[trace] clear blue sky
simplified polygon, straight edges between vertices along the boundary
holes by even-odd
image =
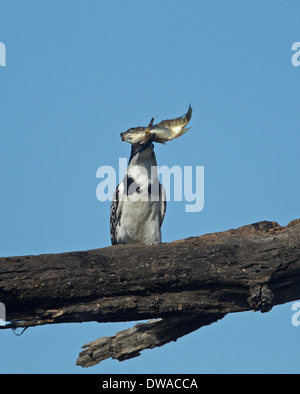
[[[300,1],[244,1],[154,0],[148,1],[44,0],[0,0],[0,41],[6,45],[6,67],[0,67],[0,219],[0,256],[6,256],[86,250],[110,245],[109,228],[109,202],[101,203],[96,199],[96,169],[103,165],[117,166],[119,157],[129,157],[130,145],[120,140],[120,132],[132,127],[148,123],[152,115],[162,119],[183,114],[191,101],[194,110],[189,133],[165,146],[156,146],[158,165],[205,166],[205,207],[200,213],[185,213],[185,202],[169,202],[162,230],[164,242],[206,233],[225,230],[262,220],[276,221],[283,225],[300,216],[299,148],[300,68],[291,64],[291,45],[300,39],[299,21]],[[11,330],[0,333],[0,372],[116,373],[299,372],[300,329],[291,325],[291,304],[286,304],[264,314],[250,312],[228,316],[221,321],[159,349],[145,351],[140,357],[123,363],[110,360],[89,369],[76,368],[75,363],[81,345],[101,336],[110,335],[134,323],[106,324],[89,323],[48,326],[30,329],[18,338]]]

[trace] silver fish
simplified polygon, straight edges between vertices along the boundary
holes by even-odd
[[[144,144],[152,137],[154,142],[163,143],[179,137],[191,128],[184,128],[189,122],[191,118],[192,114],[192,109],[191,105],[190,105],[186,114],[180,117],[173,119],[168,120],[164,120],[157,124],[153,126],[154,119],[153,117],[147,127],[142,127],[130,128],[125,132],[120,134],[123,141],[126,141],[132,144]]]
[[[184,128],[189,122],[191,118],[192,114],[192,109],[190,105],[186,114],[180,117],[174,119],[166,120],[161,121],[159,124],[153,126],[151,130],[152,134],[155,133],[154,141],[157,142],[164,143],[175,138],[179,137],[189,130],[191,128]]]
[[[145,143],[152,137],[151,130],[153,126],[154,118],[152,118],[148,126],[146,127],[137,127],[128,129],[127,131],[120,134],[122,139],[122,141],[126,141],[132,144],[143,144]]]

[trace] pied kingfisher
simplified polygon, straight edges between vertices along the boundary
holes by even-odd
[[[113,245],[118,244],[132,244],[136,243],[145,244],[155,244],[161,242],[161,226],[164,218],[166,207],[166,196],[164,188],[159,182],[158,178],[156,157],[154,151],[153,137],[144,144],[133,144],[131,148],[131,154],[126,174],[123,180],[117,187],[113,195],[110,214],[110,225],[111,241]]]

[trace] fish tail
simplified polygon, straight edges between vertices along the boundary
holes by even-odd
[[[192,109],[191,104],[190,104],[187,112],[184,117],[187,122],[187,124],[190,120],[192,116]]]

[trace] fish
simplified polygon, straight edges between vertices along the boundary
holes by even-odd
[[[163,120],[160,123],[153,125],[155,118],[152,118],[149,123],[147,127],[137,127],[131,128],[121,134],[122,141],[128,142],[132,144],[145,144],[151,138],[153,142],[161,143],[163,144],[173,139],[180,137],[190,129],[190,127],[186,128],[185,127],[189,122],[191,118],[192,114],[192,108],[190,103],[187,113],[175,119]]]
[[[192,114],[192,108],[190,104],[188,110],[186,114],[177,118],[168,120],[164,120],[157,124],[152,127],[151,130],[152,134],[155,134],[154,142],[164,143],[173,139],[180,137],[190,129],[190,127],[186,128],[185,127],[189,122],[191,118]]]
[[[120,134],[122,139],[122,141],[126,141],[132,144],[143,144],[147,142],[153,135],[151,134],[151,130],[153,126],[154,119],[153,117],[147,127],[136,127],[128,129],[127,131]]]

